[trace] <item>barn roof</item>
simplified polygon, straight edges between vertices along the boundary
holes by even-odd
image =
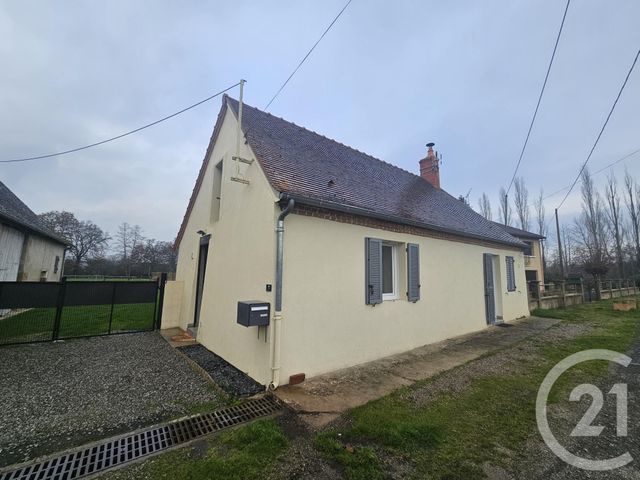
[[[4,221],[12,225],[24,228],[36,234],[47,238],[63,245],[69,245],[67,241],[44,226],[36,214],[9,189],[4,183],[0,182],[0,221]]]

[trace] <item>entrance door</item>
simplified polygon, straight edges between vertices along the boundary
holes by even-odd
[[[208,252],[209,247],[210,235],[205,235],[200,240],[200,244],[198,262],[196,292],[193,328],[198,327],[200,314],[204,285]]]
[[[493,255],[489,254],[483,254],[484,275],[485,307],[487,325],[495,324],[496,320],[495,295],[493,260]]]

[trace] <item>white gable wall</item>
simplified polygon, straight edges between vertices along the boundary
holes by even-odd
[[[200,236],[195,232],[203,230],[211,235],[197,341],[262,383],[270,381],[269,343],[265,341],[265,328],[258,339],[256,328],[246,328],[236,323],[237,301],[258,300],[274,303],[274,290],[266,293],[266,284],[275,284],[275,223],[279,210],[276,203],[278,199],[256,161],[252,165],[240,164],[241,173],[252,183],[246,185],[231,181],[229,177],[237,175],[237,164],[231,157],[235,155],[236,135],[236,122],[234,114],[228,109],[212,152],[210,161],[179,246],[176,280],[183,283],[182,301],[179,326],[185,328],[194,321],[196,276]],[[215,182],[216,166],[223,159],[223,174],[221,184],[220,214],[218,221],[212,221],[211,208],[216,202],[212,194]],[[241,146],[241,156],[248,159],[256,159],[244,142]]]

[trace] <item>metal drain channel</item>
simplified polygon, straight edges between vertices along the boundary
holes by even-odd
[[[217,431],[276,413],[281,407],[272,399],[265,397],[258,399],[250,400],[238,405],[177,421],[164,425],[143,430],[133,434],[107,440],[33,464],[23,466],[0,473],[0,480],[74,480],[143,457]]]

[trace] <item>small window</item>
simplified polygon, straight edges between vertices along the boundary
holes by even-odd
[[[60,257],[58,256],[55,257],[54,268],[54,274],[57,274],[59,269]]]
[[[507,289],[510,293],[516,290],[515,276],[514,257],[510,256],[505,256],[506,263],[507,285]]]
[[[390,300],[398,298],[397,291],[397,246],[392,244],[387,244],[383,243],[382,248],[382,288],[383,300]]]
[[[211,205],[211,221],[214,222],[218,221],[220,217],[221,201],[221,195],[223,172],[223,162],[224,161],[220,160],[213,170],[213,183]]]
[[[524,255],[527,256],[533,256],[533,242],[529,241],[525,241],[523,242],[527,245],[526,246],[523,250]]]

